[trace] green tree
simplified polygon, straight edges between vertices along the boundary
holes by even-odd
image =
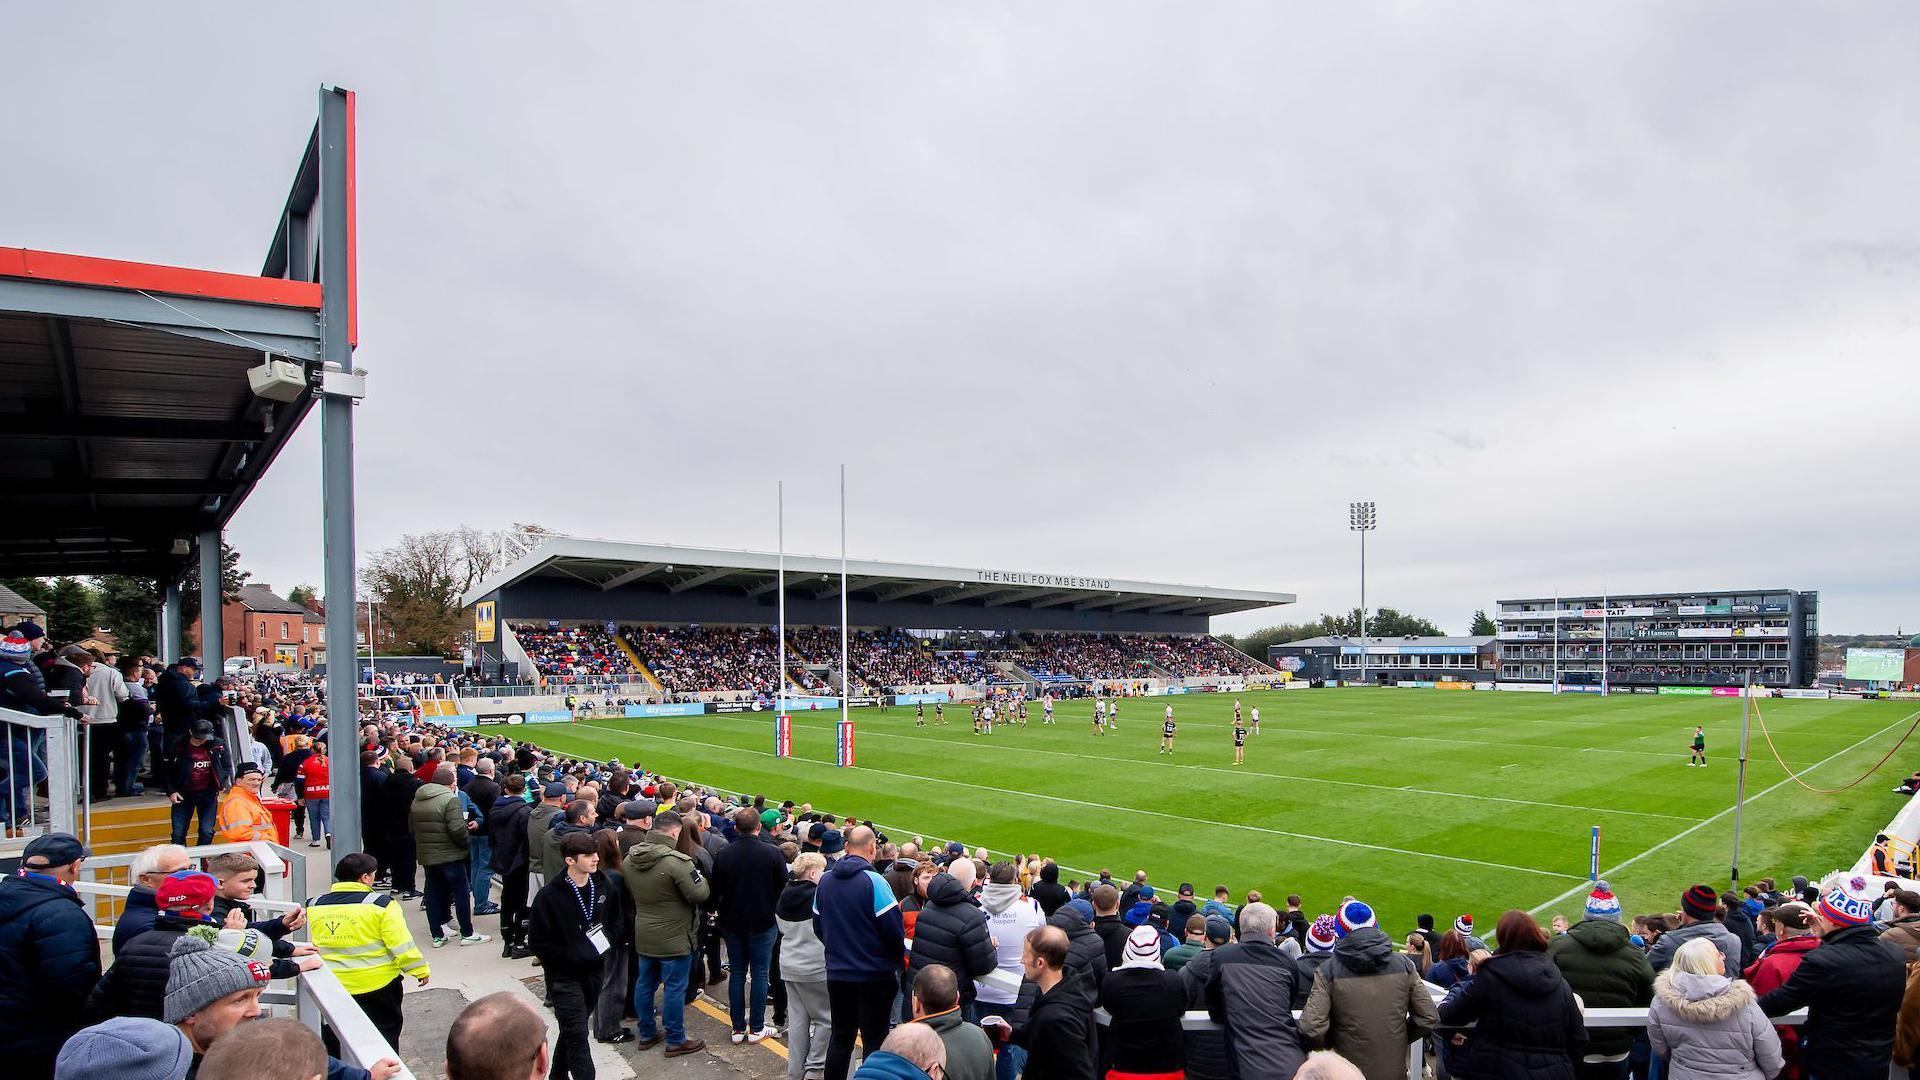
[[[240,569],[240,552],[234,552],[234,547],[225,540],[221,540],[221,594],[231,600],[240,594],[240,589],[252,575]],[[180,583],[180,590],[192,605],[200,604],[200,559],[194,559],[186,568],[186,576]]]
[[[1385,606],[1373,610],[1366,619],[1365,630],[1370,637],[1411,636],[1441,636],[1444,632],[1430,621]],[[1362,627],[1360,609],[1356,608],[1339,616],[1322,616],[1323,633],[1354,636],[1360,634]]]
[[[7,587],[44,611],[51,611],[52,589],[48,581],[39,578],[25,577],[8,577],[0,580]]]
[[[1259,629],[1242,636],[1222,635],[1223,641],[1262,663],[1267,663],[1267,649],[1271,646],[1318,636],[1325,632],[1324,628],[1319,622],[1298,624],[1288,623]]]
[[[93,636],[98,625],[98,600],[91,585],[82,579],[62,577],[53,582],[46,607],[48,615],[47,630],[50,639],[57,644],[70,644]]]
[[[454,649],[462,626],[459,602],[467,567],[458,533],[448,531],[404,536],[396,545],[370,553],[361,572],[361,582],[366,598],[379,605],[378,620],[393,634],[394,643],[413,655],[446,655]]]
[[[157,583],[150,579],[120,575],[105,575],[96,579],[99,619],[102,626],[114,634],[123,655],[150,655],[157,649],[156,626],[160,599]]]
[[[1493,635],[1497,633],[1497,626],[1485,610],[1476,610],[1472,619],[1469,634],[1473,636],[1482,636]]]
[[[287,595],[287,600],[310,610],[315,610],[316,590],[312,585],[302,584],[293,588]]]

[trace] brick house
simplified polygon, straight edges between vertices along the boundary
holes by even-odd
[[[202,657],[210,671],[218,671],[226,658],[247,656],[262,664],[286,664],[305,670],[325,660],[325,626],[319,615],[275,593],[270,585],[249,583],[224,602],[222,616],[225,657]],[[195,641],[205,641],[197,618],[192,629]]]

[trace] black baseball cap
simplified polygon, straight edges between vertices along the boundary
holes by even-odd
[[[190,666],[198,670],[202,670],[204,666],[199,658],[195,656],[186,656],[175,659],[173,666]]]
[[[210,721],[204,720],[200,720],[194,724],[191,730],[192,735],[210,739],[215,733],[215,727]]]
[[[262,770],[258,764],[252,761],[239,763],[235,770],[235,775],[236,779],[252,774],[260,774],[264,775]]]
[[[40,860],[39,866],[25,866],[29,870],[43,869],[70,864],[91,854],[82,842],[73,834],[53,832],[37,836],[27,844],[23,852],[23,863]]]

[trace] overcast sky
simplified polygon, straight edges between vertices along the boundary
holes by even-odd
[[[358,415],[359,541],[376,548],[406,532],[531,520],[583,536],[771,549],[774,480],[788,481],[790,550],[836,553],[835,466],[849,464],[853,555],[1298,592],[1299,607],[1216,620],[1226,632],[1354,605],[1358,562],[1346,502],[1376,500],[1367,595],[1458,631],[1495,598],[1597,590],[1782,587],[1821,590],[1824,630],[1877,631],[1920,623],[1915,414],[1920,392],[1920,8],[1884,4],[1185,5],[1102,3],[772,4],[430,5],[22,5],[6,13],[0,244],[256,273],[326,81],[359,91],[361,340],[371,393]],[[321,575],[317,413],[237,520],[231,537],[257,578],[284,589]]]

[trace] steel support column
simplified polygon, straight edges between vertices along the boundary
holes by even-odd
[[[329,662],[325,680],[333,767],[330,774],[331,827],[335,838],[330,855],[334,866],[347,854],[365,849],[360,818],[356,635],[356,576],[353,425],[353,400],[331,394],[322,400],[323,570]],[[321,360],[330,369],[352,372],[355,362],[350,338],[349,219],[349,100],[346,91],[323,87],[319,95],[320,278],[324,289],[321,325]]]
[[[222,532],[219,528],[202,529],[198,535],[198,551],[200,575],[200,595],[201,631],[198,646],[209,679],[219,678],[224,662],[222,569],[221,546]]]
[[[160,622],[156,649],[158,657],[163,665],[171,665],[184,651],[182,644],[182,591],[180,581],[176,579],[160,583],[161,604],[159,611]]]

